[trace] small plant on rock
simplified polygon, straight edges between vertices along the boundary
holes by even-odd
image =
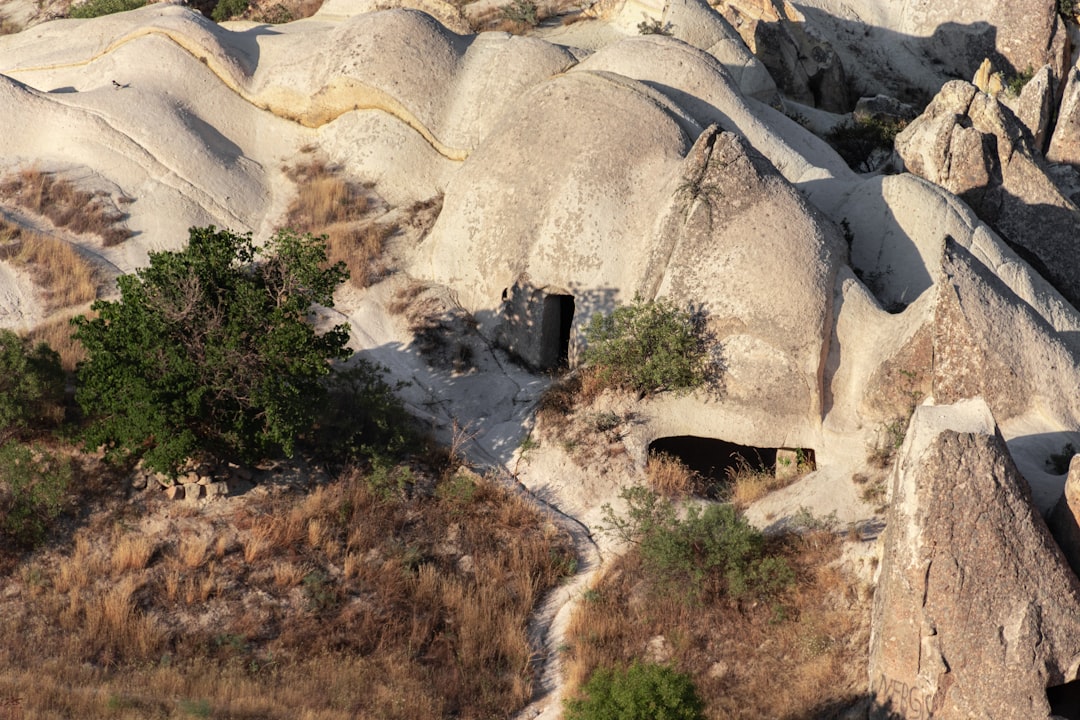
[[[512,3],[502,6],[500,10],[504,18],[513,22],[533,27],[539,23],[538,7],[533,0],[515,0]]]
[[[608,386],[636,392],[640,397],[665,391],[687,391],[705,386],[715,379],[716,365],[711,355],[703,316],[678,307],[668,299],[645,300],[637,296],[631,304],[619,307],[609,314],[594,314],[585,332],[588,344],[584,355],[586,363],[593,365],[600,379]]]
[[[672,25],[669,23],[665,23],[660,19],[655,18],[641,21],[637,27],[639,34],[644,35],[655,35],[672,36]]]

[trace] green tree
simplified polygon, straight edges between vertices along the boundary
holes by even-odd
[[[687,390],[703,386],[714,380],[715,368],[711,358],[703,320],[700,316],[677,307],[668,299],[644,300],[636,296],[632,304],[619,307],[609,314],[595,313],[585,331],[587,346],[584,356],[585,362],[595,366],[601,379],[607,384],[636,392],[642,396],[669,390]]]
[[[281,230],[259,253],[249,236],[209,227],[191,229],[188,247],[180,252],[151,253],[149,267],[119,278],[120,300],[95,302],[96,318],[76,317],[74,337],[84,345],[89,357],[78,369],[77,399],[91,420],[85,439],[90,447],[104,446],[110,457],[141,456],[148,467],[171,474],[196,450],[232,455],[249,462],[279,451],[291,456],[296,438],[311,426],[326,391],[321,380],[330,372],[329,360],[347,357],[348,325],[338,325],[320,335],[313,323],[312,304],[333,306],[333,292],[349,276],[342,262],[328,267],[325,239]]]
[[[624,670],[599,667],[582,688],[584,697],[566,701],[566,720],[701,720],[703,707],[690,677],[665,665],[635,663]]]
[[[10,330],[0,330],[0,443],[39,423],[59,420],[62,413],[62,403],[65,380],[59,357],[49,346],[43,343],[33,346]]]

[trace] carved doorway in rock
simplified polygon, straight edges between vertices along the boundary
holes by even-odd
[[[542,369],[553,369],[567,366],[569,361],[570,340],[575,309],[574,297],[569,294],[545,294],[542,303],[541,342],[540,365]]]

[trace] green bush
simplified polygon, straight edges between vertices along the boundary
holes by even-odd
[[[86,0],[88,1],[71,7],[69,11],[69,18],[85,19],[137,9],[146,5],[146,0]]]
[[[362,459],[376,459],[391,463],[403,455],[415,439],[412,420],[394,392],[403,385],[391,386],[384,379],[386,368],[357,358],[350,367],[336,370],[327,376],[324,386],[328,392],[319,409],[314,444],[322,457],[346,463]]]
[[[504,18],[513,22],[521,23],[530,26],[535,26],[539,23],[538,10],[536,3],[532,0],[515,0],[511,4],[502,6],[500,10]]]
[[[0,530],[20,545],[32,547],[40,543],[51,526],[63,509],[66,495],[72,476],[71,462],[65,458],[59,458],[38,447],[32,447],[10,440],[0,445]]]
[[[748,596],[767,597],[787,587],[795,578],[785,559],[767,554],[763,535],[749,524],[731,504],[710,504],[703,509],[695,504],[687,508],[682,517],[673,503],[641,485],[622,490],[621,496],[628,506],[625,516],[617,516],[609,504],[603,507],[606,529],[637,546],[647,574],[663,589],[684,588],[689,598],[696,598],[706,591],[725,594],[734,598]]]
[[[61,419],[65,379],[58,354],[43,343],[33,346],[10,330],[0,330],[0,443],[33,427]]]
[[[664,665],[635,663],[625,670],[598,668],[582,688],[583,698],[566,700],[566,720],[699,720],[703,717],[703,706],[690,677]]]
[[[84,345],[89,358],[79,366],[77,398],[91,420],[85,438],[89,447],[104,447],[110,459],[141,456],[148,468],[171,474],[198,449],[251,462],[281,451],[291,456],[296,438],[311,428],[327,393],[323,380],[331,370],[330,359],[347,357],[348,325],[339,325],[321,334],[316,331],[311,314],[313,303],[332,307],[334,290],[349,276],[342,263],[328,267],[325,240],[282,230],[258,254],[250,236],[207,228],[192,228],[188,247],[182,251],[151,253],[149,267],[119,278],[120,300],[95,302],[96,318],[76,317],[74,337]]]
[[[703,320],[700,316],[677,307],[669,299],[644,300],[636,296],[632,304],[619,307],[609,314],[594,314],[585,330],[587,343],[584,360],[595,367],[602,382],[607,385],[636,392],[641,396],[664,391],[688,390],[704,386],[712,380],[715,369],[711,361]]]
[[[248,9],[249,5],[248,0],[220,0],[214,8],[211,14],[212,19],[216,22],[222,22],[241,15]]]
[[[852,122],[848,122],[835,126],[824,138],[830,144],[852,169],[863,172],[872,171],[871,161],[877,152],[892,152],[896,136],[908,125],[907,121],[869,118],[860,118]]]

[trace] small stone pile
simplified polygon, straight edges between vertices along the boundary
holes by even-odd
[[[180,470],[175,479],[166,474],[143,468],[140,461],[132,485],[137,489],[142,489],[148,486],[163,488],[168,498],[174,500],[193,500],[241,494],[252,488],[254,476],[251,471],[231,463],[223,464],[189,460]]]

